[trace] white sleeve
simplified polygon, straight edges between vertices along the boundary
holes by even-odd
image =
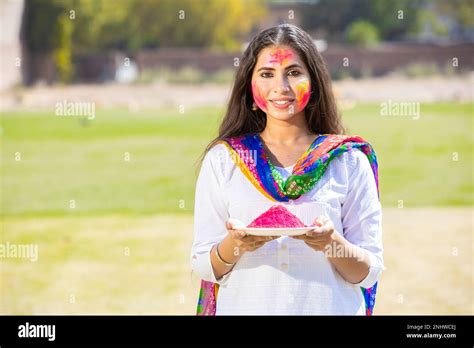
[[[359,283],[353,284],[366,288],[370,288],[377,282],[384,268],[383,263],[382,228],[382,214],[381,205],[379,201],[375,179],[367,156],[358,149],[354,149],[346,153],[348,172],[348,191],[342,206],[342,218],[343,234],[346,239],[353,244],[367,251],[370,259],[370,267],[368,275]]]
[[[191,266],[193,271],[202,279],[223,285],[230,274],[230,272],[225,275],[218,280],[215,277],[211,263],[210,254],[212,247],[223,239],[227,235],[226,222],[229,216],[223,195],[223,191],[220,182],[222,182],[222,163],[218,163],[225,157],[219,156],[219,144],[206,154],[201,167],[196,186],[195,197],[194,220],[194,239],[191,252]]]

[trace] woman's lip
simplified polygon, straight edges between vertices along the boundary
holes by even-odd
[[[289,107],[293,102],[295,100],[280,100],[283,101],[287,101],[283,104],[278,104],[273,101],[278,101],[276,100],[270,100],[273,106],[279,109],[285,109]]]

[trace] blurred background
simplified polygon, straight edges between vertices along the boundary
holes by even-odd
[[[300,1],[198,0],[0,0],[1,62],[0,72],[1,150],[0,314],[195,314],[200,279],[190,271],[189,257],[193,234],[194,188],[198,172],[196,164],[207,143],[215,136],[227,102],[233,77],[247,43],[261,30],[282,23],[294,23],[310,33],[329,67],[339,108],[350,134],[361,135],[374,146],[379,160],[381,200],[384,210],[385,271],[379,284],[375,314],[473,314],[473,113],[474,21],[472,0],[310,0]],[[25,251],[37,250],[36,258]]]

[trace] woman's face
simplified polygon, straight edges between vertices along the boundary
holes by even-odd
[[[288,46],[269,46],[262,50],[259,54],[252,76],[252,90],[254,103],[269,116],[283,120],[287,120],[304,110],[309,100],[311,92],[310,77],[307,68],[299,56],[293,49]]]

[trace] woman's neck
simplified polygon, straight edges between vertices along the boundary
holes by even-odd
[[[312,132],[308,129],[304,115],[304,112],[300,115],[296,115],[290,120],[279,120],[275,118],[267,116],[267,121],[265,129],[259,134],[266,144],[286,145],[291,145],[302,141],[306,141],[309,137],[313,137]]]

